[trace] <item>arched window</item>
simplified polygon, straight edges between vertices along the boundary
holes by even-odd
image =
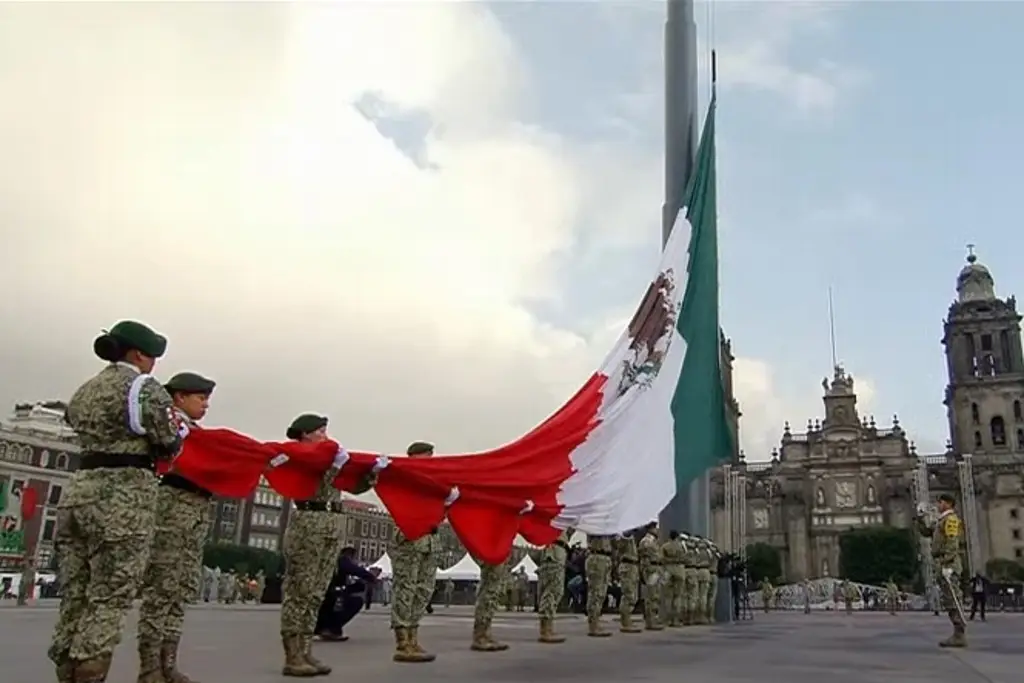
[[[64,453],[60,453],[56,459],[56,468],[62,470],[68,470],[68,456]]]
[[[1017,429],[1016,432],[1017,442],[1017,446],[1018,450],[1024,450],[1024,429]]]
[[[983,445],[982,436],[980,431],[974,431],[974,447],[980,449]]]
[[[1020,421],[1024,418],[1024,414],[1022,414],[1022,406],[1020,400],[1015,400],[1013,404],[1013,409],[1014,417],[1015,421]]]
[[[996,416],[991,419],[990,424],[992,443],[995,446],[1006,446],[1006,436],[1004,420],[1001,416]]]
[[[867,502],[870,504],[876,504],[876,493],[875,489],[873,485],[869,485],[867,488]]]
[[[829,563],[827,559],[822,559],[822,577],[830,577],[830,568]]]
[[[816,493],[816,503],[818,507],[826,507],[826,501],[824,489],[819,487]]]
[[[980,424],[980,417],[979,408],[977,403],[971,403],[971,410],[972,420],[973,424]]]

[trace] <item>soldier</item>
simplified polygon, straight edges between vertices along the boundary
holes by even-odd
[[[859,590],[857,589],[855,585],[844,579],[842,586],[842,592],[845,610],[847,614],[852,614],[853,610],[853,604],[860,596]]]
[[[420,646],[418,639],[419,623],[429,604],[434,591],[436,579],[436,555],[438,544],[434,534],[428,534],[417,539],[408,539],[399,530],[395,537],[395,544],[391,552],[393,571],[393,597],[391,615],[391,626],[395,633],[396,649],[392,659],[397,662],[420,663],[434,661],[435,656]],[[415,442],[406,449],[409,457],[431,457],[434,453],[434,445],[424,442]]]
[[[686,601],[685,585],[686,575],[685,563],[687,550],[678,531],[672,530],[669,535],[669,540],[661,545],[661,560],[665,573],[666,606],[668,613],[665,620],[668,627],[673,628],[680,627],[683,623]]]
[[[176,670],[177,656],[185,614],[185,605],[197,594],[202,566],[202,552],[209,526],[209,513],[212,494],[174,471],[173,466],[161,479],[157,497],[156,527],[148,566],[142,582],[142,601],[139,609],[138,632],[138,648],[140,663],[138,683],[192,683],[190,678]],[[216,383],[195,373],[186,372],[175,375],[164,387],[172,398],[176,415],[189,428],[205,416]]]
[[[169,394],[150,375],[157,360],[166,352],[167,339],[141,323],[123,320],[94,341],[94,353],[109,364],[74,393],[67,407],[66,420],[76,433],[81,447],[81,461],[58,505],[57,543],[62,594],[59,616],[48,655],[55,665],[58,683],[100,683],[106,680],[114,651],[121,638],[124,617],[136,595],[149,558],[155,520],[157,494],[156,459],[173,457],[181,446],[181,437]]]
[[[524,567],[520,569],[514,578],[516,597],[516,611],[520,612],[524,612],[530,591],[530,585],[529,578]]]
[[[645,532],[638,545],[639,572],[644,603],[644,620],[646,630],[663,630],[659,617],[661,597],[661,586],[662,582],[661,571],[662,565],[660,549],[658,542],[658,531],[657,522],[653,521],[645,525]]]
[[[804,579],[802,585],[803,593],[804,609],[803,607],[804,614],[811,614],[811,587],[808,579]]]
[[[565,637],[556,635],[554,627],[558,608],[564,595],[566,567],[569,551],[569,543],[573,530],[570,528],[563,531],[557,540],[542,550],[540,556],[540,562],[537,570],[538,580],[538,606],[540,629],[539,642],[553,644],[565,642]]]
[[[696,623],[696,617],[700,601],[698,597],[699,590],[698,573],[699,554],[697,539],[687,534],[682,534],[681,538],[685,548],[684,559],[685,574],[684,587],[684,602],[683,625],[692,625]]]
[[[963,597],[961,589],[962,563],[960,549],[963,533],[963,525],[954,508],[955,500],[951,494],[941,494],[938,499],[939,516],[936,524],[932,528],[919,513],[917,520],[919,531],[923,534],[932,533],[932,553],[938,573],[937,581],[940,594],[941,608],[946,611],[953,626],[954,631],[951,637],[939,643],[940,647],[962,648],[967,646],[966,627],[963,611]]]
[[[587,535],[588,555],[585,562],[585,570],[587,585],[587,601],[586,610],[588,622],[588,636],[595,637],[609,637],[611,633],[603,629],[601,623],[603,608],[605,604],[612,573],[613,557],[612,537],[606,536]]]
[[[455,585],[453,580],[449,578],[444,581],[443,588],[443,595],[446,609],[451,607],[454,595]]]
[[[899,589],[891,577],[886,583],[885,588],[885,593],[888,610],[891,615],[895,615],[898,607],[899,599]]]
[[[330,583],[339,554],[344,521],[340,490],[334,487],[334,481],[349,455],[341,446],[332,463],[324,473],[316,492],[310,500],[294,501],[295,509],[289,518],[283,541],[285,573],[282,585],[282,600],[280,623],[285,660],[282,672],[284,676],[305,677],[330,674],[331,668],[314,657],[311,650],[319,607]],[[288,439],[311,443],[323,442],[328,439],[327,432],[328,418],[313,414],[303,414],[296,418],[285,432]]]
[[[617,562],[617,570],[621,591],[621,597],[619,601],[620,633],[641,633],[643,629],[633,624],[632,615],[638,599],[640,578],[638,548],[632,531],[618,536],[615,540],[615,555]]]
[[[694,551],[694,561],[695,565],[694,576],[695,589],[693,595],[694,601],[692,605],[692,623],[699,625],[706,625],[710,623],[710,616],[707,612],[708,598],[710,594],[712,581],[710,567],[711,560],[707,540],[697,536]]]
[[[507,561],[496,565],[479,562],[481,573],[474,611],[473,631],[471,649],[475,651],[491,652],[508,650],[509,646],[494,639],[492,633],[492,624],[494,616],[498,609],[504,588],[511,580]]]
[[[709,567],[709,585],[706,597],[706,604],[702,606],[708,623],[714,623],[715,617],[715,605],[717,596],[718,584],[718,565],[721,557],[721,553],[718,548],[712,541],[705,539],[706,545],[705,551],[708,555]]]
[[[263,570],[261,568],[257,573],[255,580],[256,584],[254,599],[257,604],[261,604],[263,595],[266,587],[266,578]]]
[[[761,589],[764,613],[768,613],[770,611],[774,597],[774,588],[770,580],[766,577],[761,583]]]

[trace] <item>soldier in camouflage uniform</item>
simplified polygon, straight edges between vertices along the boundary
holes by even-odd
[[[495,640],[492,634],[492,624],[494,616],[498,609],[505,586],[511,583],[512,579],[507,561],[500,564],[489,564],[477,561],[480,566],[481,573],[474,611],[474,617],[471,649],[475,651],[488,652],[503,651],[509,649],[508,645]]]
[[[565,642],[565,637],[555,634],[555,624],[557,611],[564,595],[566,567],[569,551],[569,541],[573,531],[571,528],[562,531],[558,539],[541,551],[539,564],[537,569],[538,581],[538,609],[540,625],[539,642],[553,644]]]
[[[704,609],[709,624],[714,622],[715,609],[718,587],[718,564],[721,557],[721,553],[716,545],[711,541],[706,541],[707,545],[706,551],[708,555],[709,563],[710,579],[706,604]]]
[[[156,527],[148,567],[144,576],[138,626],[138,648],[140,663],[138,683],[191,683],[191,679],[177,670],[177,656],[185,615],[185,606],[198,593],[203,549],[209,527],[209,513],[212,494],[174,471],[173,466],[161,479],[157,499]],[[176,413],[186,427],[190,427],[205,416],[215,385],[213,381],[194,373],[186,372],[175,375],[165,386],[173,401]]]
[[[686,554],[687,550],[678,532],[674,530],[669,533],[669,540],[662,544],[660,555],[665,574],[664,588],[666,593],[666,605],[667,613],[665,621],[668,627],[674,628],[682,625],[685,612],[686,600]]]
[[[392,659],[397,662],[419,663],[435,661],[435,655],[426,651],[420,644],[418,639],[419,623],[426,611],[434,592],[436,580],[436,554],[439,546],[434,532],[416,539],[408,539],[398,530],[391,553],[393,572],[393,588],[391,618],[391,626],[395,633],[396,649]],[[431,457],[434,453],[434,446],[426,442],[415,442],[406,449],[409,457]]]
[[[132,605],[148,562],[155,523],[157,492],[156,459],[173,457],[181,446],[181,437],[169,394],[151,375],[155,362],[166,350],[166,339],[141,323],[123,320],[94,341],[94,353],[109,364],[73,394],[65,416],[81,443],[81,463],[59,502],[56,540],[62,595],[59,614],[48,655],[56,666],[58,683],[101,683],[107,678],[114,650],[121,639],[124,614]]]
[[[696,537],[696,542],[694,550],[695,576],[695,589],[692,595],[691,613],[692,623],[699,625],[706,625],[710,623],[710,619],[707,613],[708,597],[710,593],[712,580],[710,568],[711,562],[708,541],[700,537]]]
[[[940,647],[954,648],[963,648],[967,646],[966,631],[963,610],[963,596],[961,584],[963,569],[961,553],[961,545],[963,537],[963,525],[955,510],[955,500],[951,494],[941,494],[938,499],[939,515],[937,522],[932,526],[920,513],[916,520],[918,529],[921,534],[932,534],[932,553],[937,571],[937,581],[940,592],[941,608],[946,611],[953,626],[953,635],[939,643]]]
[[[282,675],[304,677],[330,674],[331,668],[312,656],[312,644],[318,611],[334,573],[340,550],[344,518],[342,514],[341,493],[333,484],[348,455],[344,448],[340,448],[334,460],[325,472],[314,496],[310,500],[294,501],[295,509],[290,516],[283,541],[283,553],[285,561],[280,621],[285,660]],[[327,441],[327,417],[305,413],[296,418],[285,432],[288,439],[312,443]]]
[[[601,624],[603,608],[605,604],[610,583],[613,564],[613,548],[611,536],[604,536],[588,535],[587,541],[588,547],[588,553],[585,563],[585,570],[587,585],[587,602],[586,609],[588,624],[588,636],[595,637],[606,637],[612,634],[603,629]]]
[[[644,535],[638,545],[639,573],[644,603],[644,621],[646,630],[663,630],[659,617],[662,585],[661,571],[662,567],[661,552],[658,540],[658,523],[652,521],[646,525]]]
[[[644,630],[633,623],[633,611],[638,600],[640,579],[638,550],[633,531],[619,535],[614,542],[614,554],[617,564],[617,574],[621,591],[621,597],[618,605],[620,621],[620,633],[639,633]]]
[[[696,623],[696,615],[700,600],[698,599],[699,587],[698,579],[699,575],[699,552],[696,538],[684,533],[682,539],[685,549],[685,572],[683,625],[692,625]]]

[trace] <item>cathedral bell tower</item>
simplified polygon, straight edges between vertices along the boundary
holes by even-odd
[[[977,258],[970,245],[966,264],[957,277],[957,299],[951,304],[944,325],[943,343],[947,360],[948,382],[945,397],[952,446],[957,453],[981,456],[1024,451],[1024,357],[1022,351],[1020,324],[1022,317],[1017,311],[1014,296],[1003,300],[996,297],[992,274]]]

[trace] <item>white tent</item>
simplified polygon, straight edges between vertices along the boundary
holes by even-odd
[[[443,570],[439,569],[436,575],[437,579],[451,579],[457,581],[466,581],[479,580],[481,576],[481,572],[479,567],[467,552],[454,566]]]
[[[392,561],[386,551],[378,560],[369,567],[370,569],[375,568],[379,568],[381,571],[381,576],[385,578],[389,578],[393,576]]]
[[[538,580],[537,571],[538,567],[529,554],[528,554],[511,570],[513,575],[518,574],[521,569],[525,570],[528,580],[534,582]]]

